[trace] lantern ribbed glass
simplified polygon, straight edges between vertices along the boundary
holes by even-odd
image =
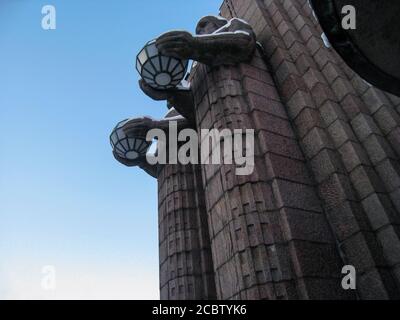
[[[188,66],[188,60],[182,60],[171,57],[164,56],[160,54],[156,46],[156,39],[147,43],[137,56],[136,64],[136,68],[142,78],[147,84],[156,89],[163,90],[175,88],[185,77]]]
[[[129,121],[129,119],[119,122],[112,132],[110,136],[110,142],[113,149],[118,156],[124,159],[129,160],[135,160],[140,157],[145,156],[152,142],[147,142],[144,137],[128,137],[123,130],[123,126]]]

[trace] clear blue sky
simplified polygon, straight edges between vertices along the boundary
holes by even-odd
[[[185,29],[193,32],[198,19],[207,14],[217,14],[221,0],[190,1],[186,0],[121,0],[115,1],[99,0],[0,0],[0,237],[0,298],[68,298],[158,298],[158,242],[156,181],[138,169],[123,167],[112,158],[108,137],[115,123],[126,118],[141,115],[160,117],[167,111],[163,102],[154,102],[141,93],[137,85],[138,76],[134,68],[135,56],[145,42],[170,29]],[[42,7],[49,4],[55,6],[57,11],[57,30],[45,31],[41,28]],[[56,271],[56,290],[44,291],[40,285],[43,277],[42,268],[47,265],[54,266]]]

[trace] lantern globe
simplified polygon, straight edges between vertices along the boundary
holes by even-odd
[[[188,67],[188,60],[182,60],[172,57],[168,57],[161,54],[158,50],[156,44],[156,40],[152,40],[146,44],[137,56],[136,63],[136,68],[142,79],[150,86],[155,89],[162,90],[172,89],[179,85],[185,77]]]
[[[139,137],[128,137],[125,133],[123,129],[124,125],[131,119],[127,119],[118,123],[116,127],[113,130],[110,136],[110,142],[113,150],[120,158],[133,161],[141,157],[145,156],[147,152],[151,145],[151,142],[146,141],[145,137],[137,136]]]

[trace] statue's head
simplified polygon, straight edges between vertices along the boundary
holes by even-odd
[[[201,19],[198,23],[196,29],[196,34],[198,35],[211,34],[217,30],[224,26],[228,23],[228,20],[222,17],[218,16],[206,16]]]

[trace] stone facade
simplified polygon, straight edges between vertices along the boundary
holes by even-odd
[[[277,88],[259,49],[251,62],[229,67],[210,68],[200,64],[193,70],[192,87],[195,97],[197,129],[254,129],[256,136],[254,173],[249,176],[236,176],[233,165],[203,165],[202,170],[214,265],[217,293],[219,299],[299,299],[348,298],[350,293],[340,289],[340,280],[342,261],[316,189],[315,184]]]
[[[261,45],[250,62],[231,66],[209,66],[199,63],[191,70],[190,81],[194,99],[196,129],[255,129],[255,170],[250,176],[236,176],[234,165],[206,165],[196,166],[166,165],[158,170],[160,239],[160,286],[163,299],[400,299],[400,99],[370,86],[346,66],[334,50],[326,47],[321,37],[322,31],[314,17],[307,0],[224,0],[220,15],[229,19],[236,17],[246,20],[252,27]],[[342,268],[346,265],[353,265],[357,272],[357,290],[342,290]]]

